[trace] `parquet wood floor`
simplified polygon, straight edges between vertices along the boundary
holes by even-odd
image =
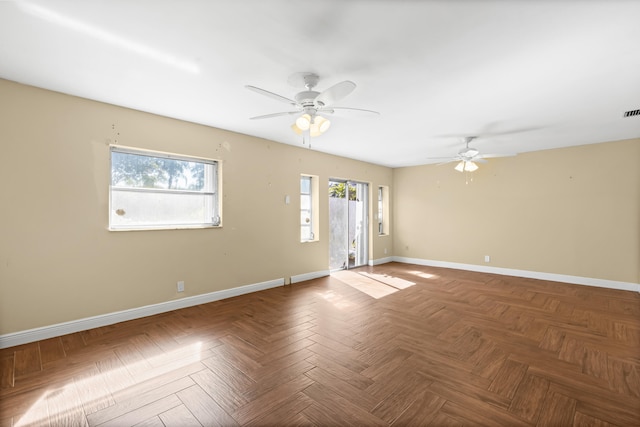
[[[625,426],[640,425],[640,295],[636,293],[472,272],[394,263],[340,272],[329,277],[1,350],[0,355],[0,426],[91,426],[382,425]]]

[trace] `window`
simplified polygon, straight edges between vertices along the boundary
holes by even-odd
[[[388,218],[389,214],[389,186],[378,186],[378,211],[377,215],[378,229],[378,235],[389,235],[389,222]]]
[[[187,228],[213,227],[221,225],[218,191],[218,162],[213,160],[111,146],[111,176],[109,226],[112,230]]]
[[[312,178],[309,176],[301,176],[300,185],[300,191],[301,227],[301,241],[310,241],[314,239],[313,227]]]
[[[378,234],[383,234],[383,220],[384,216],[383,207],[383,189],[382,187],[378,187]]]
[[[318,225],[319,221],[318,214],[318,177],[309,175],[301,175],[300,182],[300,218],[301,242],[318,241]]]

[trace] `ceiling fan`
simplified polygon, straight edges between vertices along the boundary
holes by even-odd
[[[289,104],[294,110],[251,117],[252,120],[270,118],[289,115],[298,115],[295,122],[291,127],[298,134],[308,131],[311,137],[320,136],[330,127],[330,121],[319,113],[332,114],[337,110],[348,110],[376,114],[381,114],[375,111],[357,108],[335,106],[334,104],[348,95],[356,88],[356,83],[346,80],[336,84],[321,92],[314,90],[319,81],[319,76],[312,72],[299,72],[289,76],[288,83],[295,87],[304,87],[304,90],[294,95],[293,99],[250,85],[244,86],[248,89],[276,100]]]
[[[479,150],[468,145],[478,136],[468,136],[464,138],[465,147],[458,152],[456,156],[450,158],[439,164],[444,164],[452,162],[458,162],[454,169],[460,172],[472,172],[478,169],[478,165],[475,163],[486,163],[488,158],[509,157],[517,155],[515,154],[481,154]],[[441,158],[431,158],[434,159],[443,159]]]

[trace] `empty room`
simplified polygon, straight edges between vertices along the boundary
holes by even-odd
[[[640,426],[640,102],[640,2],[617,0],[536,1],[338,1],[129,1],[25,0],[0,3],[0,426],[328,426],[359,425]]]

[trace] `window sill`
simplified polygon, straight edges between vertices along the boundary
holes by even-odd
[[[119,232],[142,231],[149,231],[172,230],[181,230],[214,229],[222,229],[222,225],[216,226],[201,226],[152,226],[148,227],[128,228],[112,228],[110,227],[106,229],[111,232]]]

